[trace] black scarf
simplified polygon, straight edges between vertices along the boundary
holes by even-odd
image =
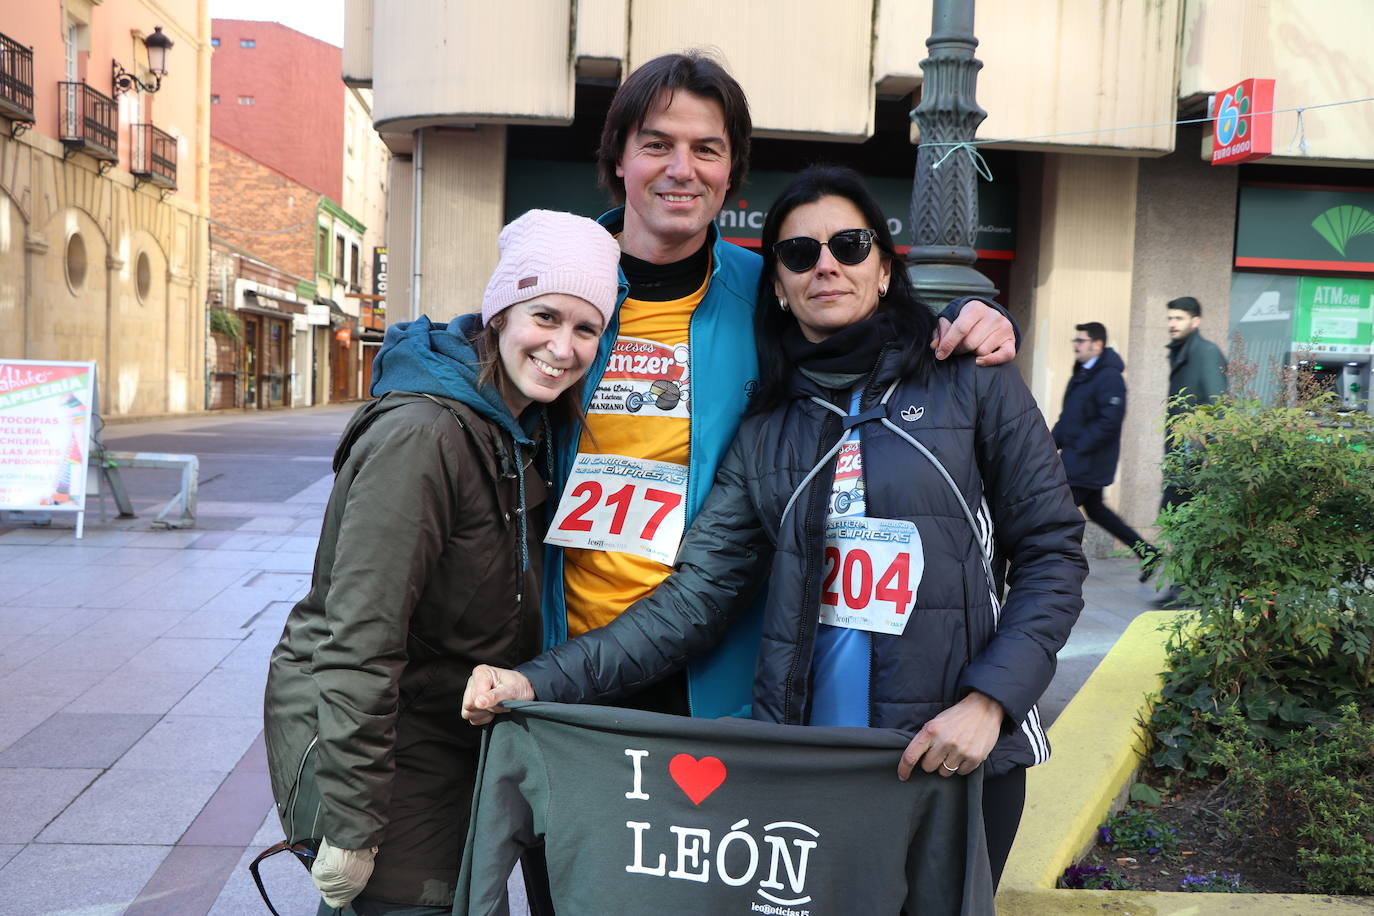
[[[790,324],[783,334],[782,349],[794,367],[804,372],[828,375],[865,375],[872,370],[883,347],[901,338],[893,318],[886,311],[880,310],[869,317],[837,332],[818,343],[812,343],[804,337],[798,324]]]

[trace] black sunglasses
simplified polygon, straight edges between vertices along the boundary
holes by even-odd
[[[782,240],[774,244],[773,250],[779,261],[792,272],[804,272],[817,265],[822,245],[828,247],[832,256],[839,262],[846,265],[854,265],[863,262],[870,253],[876,233],[872,229],[858,228],[838,231],[826,242],[803,236]]]

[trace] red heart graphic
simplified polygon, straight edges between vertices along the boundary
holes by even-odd
[[[682,791],[697,805],[722,785],[726,777],[726,768],[722,761],[715,757],[707,756],[699,760],[683,752],[672,758],[669,765],[670,775]]]

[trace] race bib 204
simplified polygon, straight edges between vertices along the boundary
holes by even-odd
[[[667,565],[673,562],[684,532],[687,468],[681,465],[617,455],[579,453],[575,460],[572,472],[545,541],[555,546],[629,553]]]
[[[823,561],[820,622],[827,625],[901,636],[907,624],[924,570],[922,542],[914,524],[908,521],[865,517],[831,519],[827,525]]]

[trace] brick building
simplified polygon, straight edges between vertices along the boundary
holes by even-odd
[[[210,26],[214,51],[211,80],[211,303],[218,332],[211,407],[272,407],[299,406],[357,398],[363,393],[364,338],[381,338],[365,256],[382,245],[387,151],[376,137],[359,136],[346,125],[370,121],[369,98],[341,82],[341,49],[276,23],[217,19]]]

